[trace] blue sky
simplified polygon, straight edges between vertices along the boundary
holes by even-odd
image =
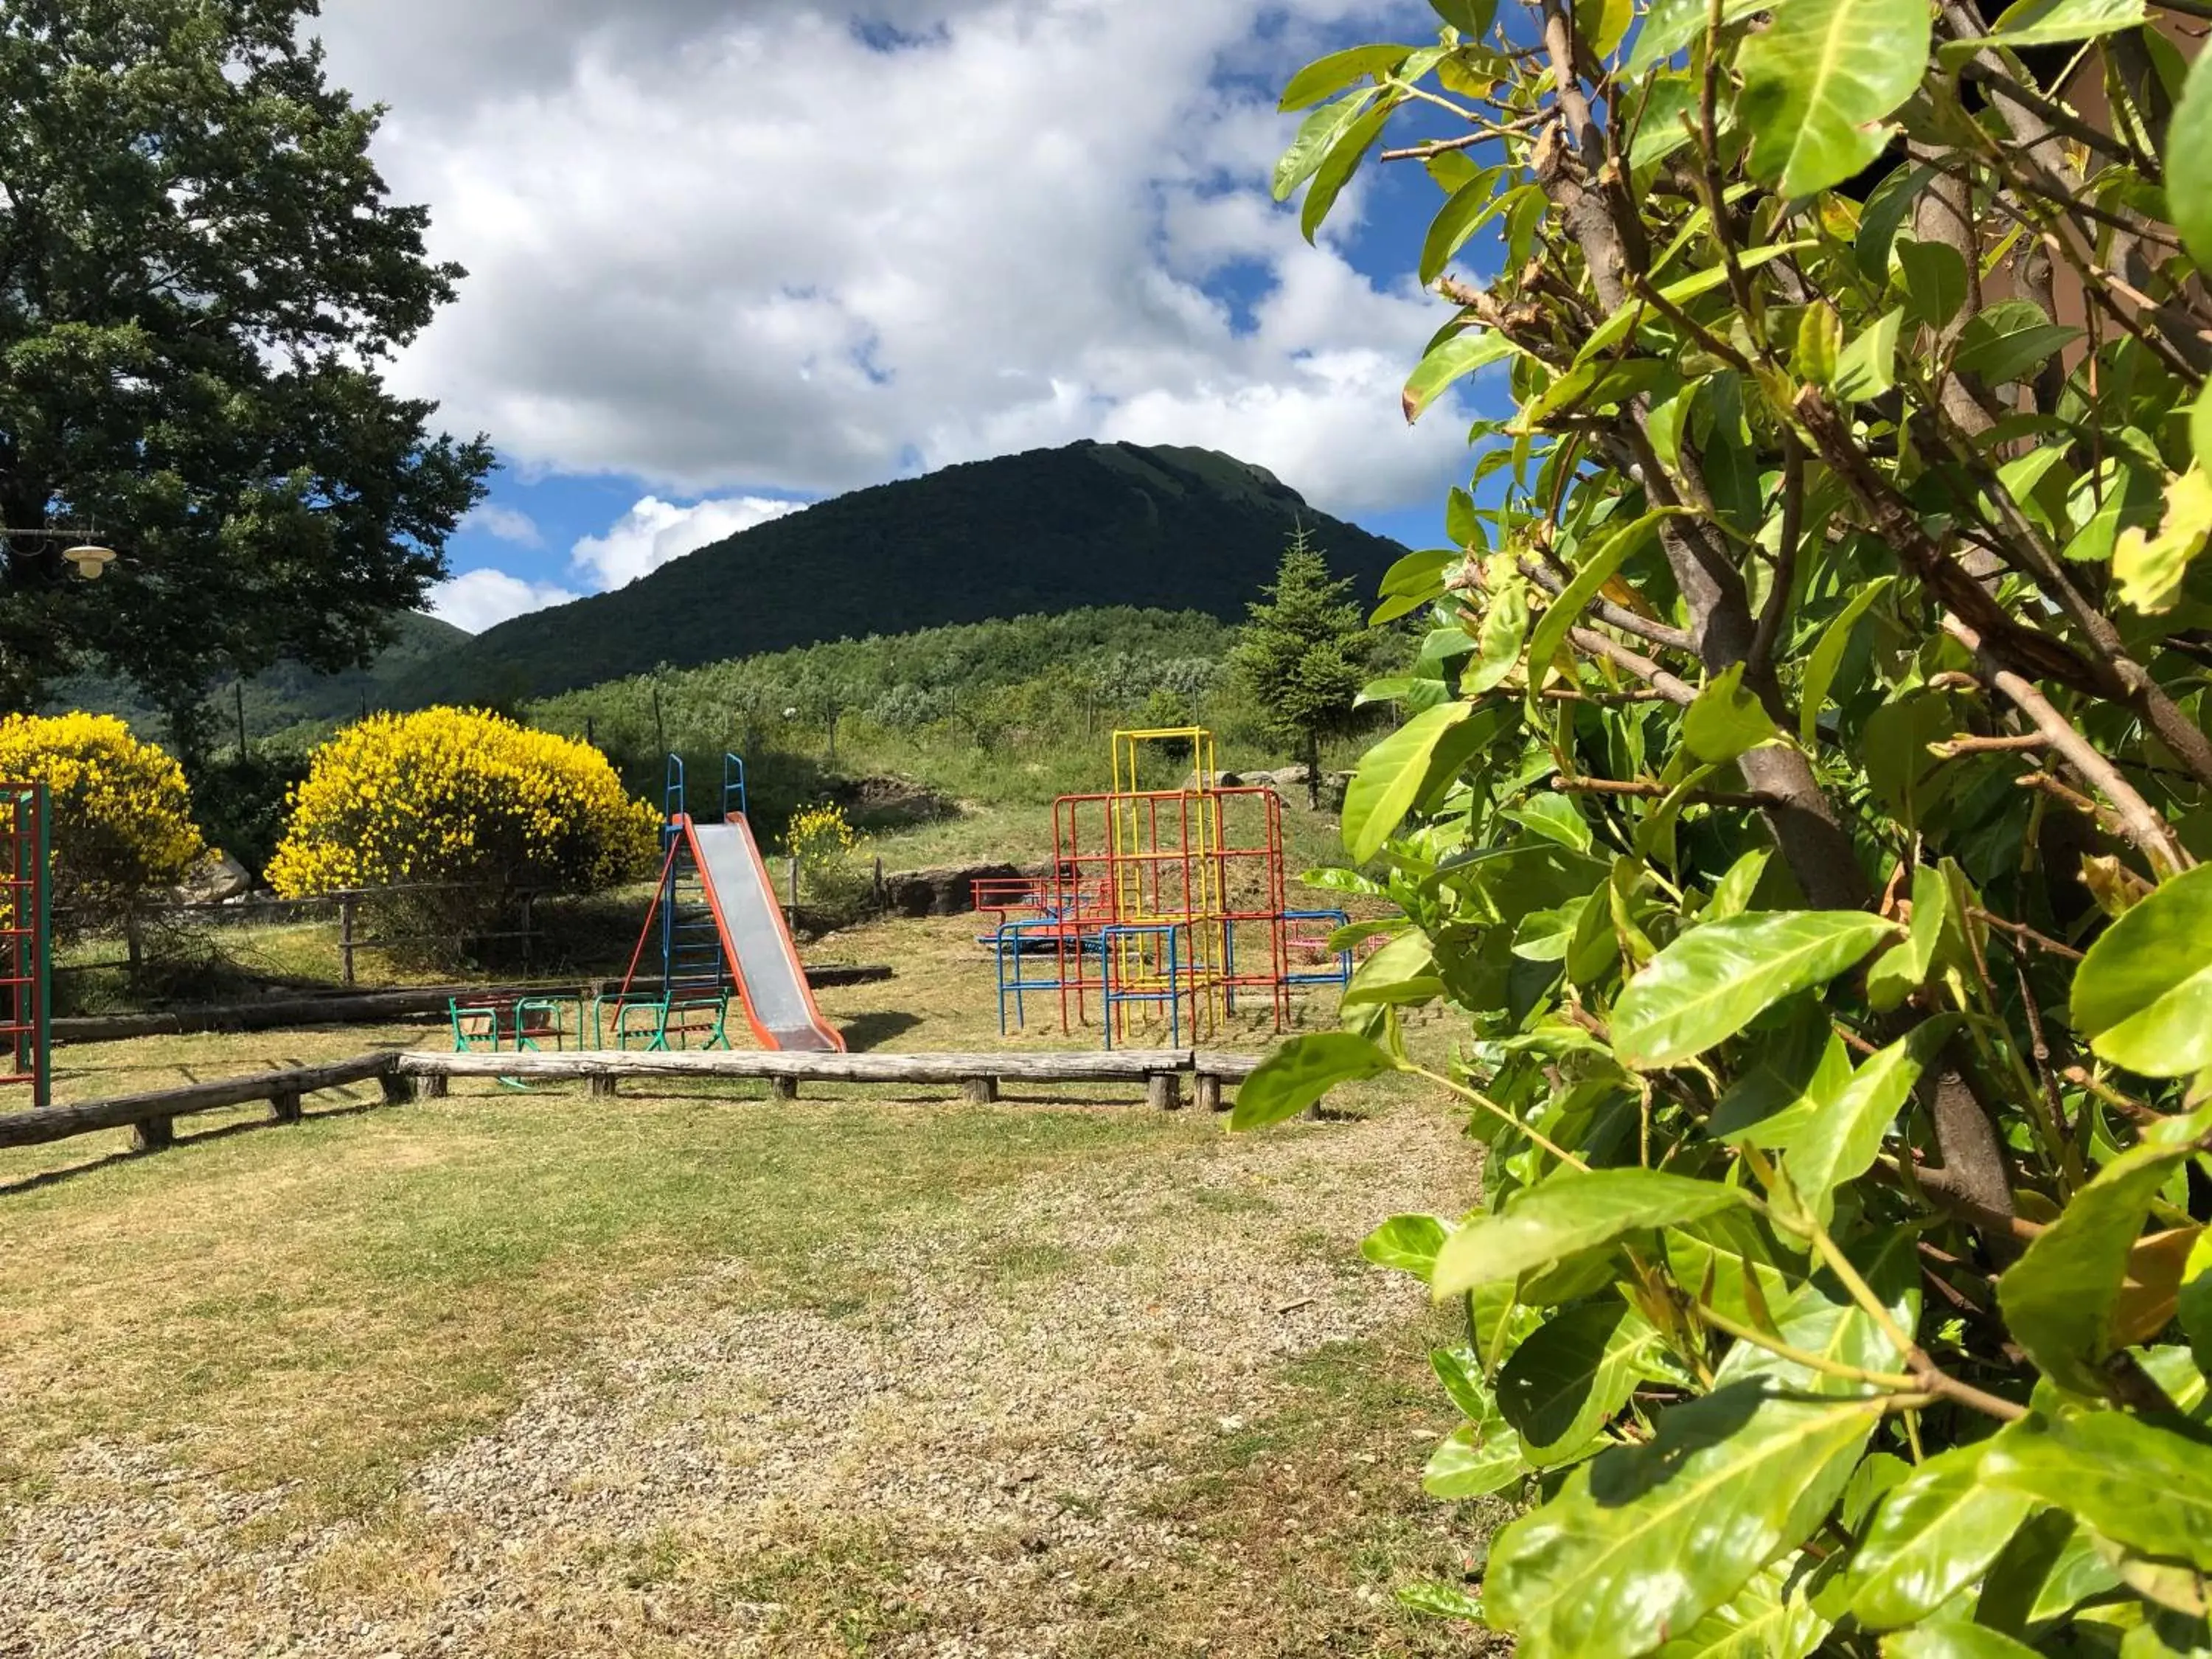
[[[1396,387],[1445,311],[1412,284],[1421,234],[1439,198],[1418,167],[1369,168],[1316,250],[1265,191],[1267,172],[1296,123],[1272,108],[1282,77],[1311,56],[1360,40],[1433,39],[1435,18],[1423,0],[327,0],[323,27],[336,78],[391,108],[377,152],[397,198],[431,205],[434,251],[470,268],[460,301],[392,367],[400,390],[436,398],[453,429],[489,431],[504,459],[487,506],[454,541],[439,613],[474,629],[540,604],[617,586],[688,550],[823,495],[955,462],[1085,438],[1204,444],[1268,466],[1321,507],[1417,546],[1439,538],[1443,491],[1465,472],[1467,407],[1439,409],[1410,432],[1396,414]]]

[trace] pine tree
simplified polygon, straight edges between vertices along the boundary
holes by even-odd
[[[1309,806],[1319,807],[1319,747],[1323,738],[1346,728],[1370,670],[1374,636],[1364,622],[1362,607],[1347,598],[1352,581],[1331,578],[1326,560],[1301,525],[1285,550],[1273,583],[1264,587],[1265,600],[1249,605],[1249,620],[1231,658],[1232,665],[1259,706],[1270,733],[1299,750],[1306,763]]]

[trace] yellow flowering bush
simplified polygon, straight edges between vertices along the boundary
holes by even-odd
[[[377,714],[341,732],[313,754],[307,780],[292,792],[289,826],[266,872],[272,886],[284,896],[302,896],[347,888],[422,884],[465,884],[471,890],[452,914],[486,913],[517,889],[584,892],[650,873],[656,858],[658,814],[625,794],[612,767],[597,749],[484,712],[440,707],[409,714]]]
[[[119,718],[75,712],[50,717],[12,714],[0,719],[0,781],[44,782],[51,802],[52,896],[56,906],[84,910],[117,908],[146,891],[179,884],[206,849],[194,821],[188,784],[179,763],[157,746],[137,740]]]
[[[834,802],[801,808],[790,820],[786,831],[786,848],[798,860],[808,895],[818,903],[840,912],[854,905],[869,884],[858,865],[867,844],[850,823],[843,809]]]

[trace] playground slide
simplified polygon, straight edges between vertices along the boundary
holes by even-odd
[[[750,1023],[765,1047],[784,1050],[842,1052],[843,1039],[817,1007],[756,843],[744,816],[732,812],[725,823],[689,825],[695,860]]]

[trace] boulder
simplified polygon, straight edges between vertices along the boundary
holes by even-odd
[[[1216,787],[1232,788],[1265,782],[1266,774],[1252,775],[1224,770],[1216,774],[1214,783]],[[1194,770],[1188,774],[1179,787],[1185,792],[1195,791],[1200,787],[1201,780],[1199,774]]]
[[[966,914],[973,910],[972,884],[978,879],[1012,879],[1024,873],[1011,863],[989,864],[935,867],[887,873],[884,878],[884,908],[891,914],[911,917]]]
[[[173,890],[175,902],[185,904],[218,904],[241,898],[252,892],[254,884],[251,872],[227,854],[218,849],[211,851],[189,872],[184,883]]]

